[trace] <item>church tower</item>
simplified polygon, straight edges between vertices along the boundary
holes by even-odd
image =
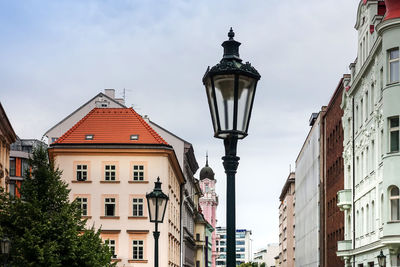
[[[213,170],[209,167],[208,162],[208,154],[206,157],[206,165],[201,169],[200,174],[200,185],[203,195],[200,199],[200,206],[203,214],[206,220],[211,224],[214,229],[216,229],[216,225],[217,221],[216,216],[216,211],[218,204],[218,197],[215,191],[215,185],[217,181],[215,179]],[[216,259],[217,255],[216,248],[216,231],[214,230],[212,234],[212,267],[216,267]]]

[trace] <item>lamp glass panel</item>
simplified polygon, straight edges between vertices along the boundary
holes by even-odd
[[[235,102],[234,95],[234,75],[215,75],[214,78],[214,84],[218,110],[221,130],[224,131],[233,129],[233,125],[234,103]]]
[[[215,100],[214,98],[212,85],[211,80],[209,77],[206,82],[206,90],[208,99],[208,103],[209,105],[213,123],[214,131],[215,132],[219,131],[218,130],[217,119],[216,108],[214,104]]]
[[[149,198],[148,205],[150,220],[150,221],[154,221],[156,218],[156,198]]]
[[[241,75],[239,76],[238,91],[238,106],[237,129],[239,131],[246,132],[248,123],[250,116],[252,101],[254,97],[256,79]]]
[[[4,245],[4,252],[5,254],[9,254],[10,246],[10,241],[6,241]]]
[[[158,222],[162,222],[163,220],[163,216],[164,210],[166,203],[167,200],[164,198],[159,198],[158,201],[158,206],[157,213],[158,211],[157,220]]]

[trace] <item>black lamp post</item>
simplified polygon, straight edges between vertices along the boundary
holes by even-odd
[[[150,222],[155,222],[155,230],[153,234],[155,241],[155,255],[154,259],[155,261],[154,266],[157,267],[159,266],[158,247],[158,242],[160,234],[158,230],[158,223],[162,223],[164,218],[165,213],[167,204],[169,197],[162,192],[160,178],[158,177],[155,183],[155,187],[153,191],[147,194],[146,195],[148,207]]]
[[[233,39],[235,34],[231,28],[228,34],[229,40],[222,43],[224,50],[224,54],[220,63],[211,68],[208,68],[203,78],[203,84],[205,85],[214,131],[214,137],[224,139],[225,151],[225,155],[222,159],[227,177],[227,259],[227,267],[232,267],[236,266],[236,247],[235,204],[235,176],[240,158],[236,156],[237,146],[238,139],[243,139],[247,135],[257,83],[261,77],[257,70],[248,62],[243,63],[239,56],[239,49],[240,43]]]
[[[5,237],[1,239],[0,244],[1,248],[1,252],[3,256],[3,266],[6,267],[7,262],[8,258],[10,252],[11,242],[7,237]]]
[[[387,266],[386,265],[386,256],[384,255],[382,250],[381,250],[379,255],[377,257],[378,261],[378,265],[381,267]]]

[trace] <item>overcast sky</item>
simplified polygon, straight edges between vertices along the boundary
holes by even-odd
[[[0,100],[17,134],[23,138],[41,138],[44,132],[105,88],[115,88],[118,96],[122,96],[122,89],[126,88],[126,103],[142,115],[149,115],[150,119],[193,144],[200,168],[204,166],[206,150],[210,151],[210,166],[215,170],[220,203],[218,210],[218,226],[225,226],[225,195],[226,181],[221,159],[224,153],[222,141],[214,138],[205,91],[201,81],[207,66],[216,64],[222,57],[221,43],[226,40],[228,29],[232,26],[236,34],[235,39],[241,42],[240,57],[257,68],[262,77],[258,86],[248,137],[238,143],[238,154],[241,158],[237,176],[237,227],[253,230],[253,250],[278,241],[278,219],[279,195],[289,172],[289,164],[294,169],[294,162],[309,130],[308,121],[311,114],[327,104],[340,79],[356,56],[356,33],[354,29],[358,0],[218,0],[168,0],[146,1],[124,0],[84,1],[80,0],[16,1],[0,0]]]

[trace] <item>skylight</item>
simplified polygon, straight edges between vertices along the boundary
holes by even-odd
[[[131,135],[130,138],[130,140],[138,140],[139,139],[139,135]]]

